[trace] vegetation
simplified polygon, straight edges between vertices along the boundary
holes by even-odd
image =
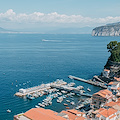
[[[108,52],[110,52],[111,53],[110,58],[111,61],[116,62],[120,62],[120,42],[115,41],[111,41],[107,46]]]

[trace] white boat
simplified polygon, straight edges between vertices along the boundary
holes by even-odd
[[[72,105],[76,105],[75,104],[73,101],[69,103]]]
[[[89,88],[86,89],[90,92],[92,90]]]
[[[9,113],[13,112],[9,109],[7,109],[7,112]]]
[[[36,108],[41,108],[37,105],[35,105]]]
[[[45,107],[46,106],[40,103],[37,104],[41,107]]]
[[[66,100],[66,102],[70,102],[70,100]]]

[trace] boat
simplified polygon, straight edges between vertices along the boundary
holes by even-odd
[[[73,101],[69,103],[72,105],[76,105],[75,104]]]
[[[66,107],[66,109],[70,109],[70,107]]]
[[[37,105],[35,105],[36,108],[41,108]]]
[[[46,106],[40,103],[37,104],[41,107],[45,107]]]
[[[75,85],[75,84],[76,83],[72,82],[67,85],[67,86],[71,87]]]
[[[86,89],[90,92],[92,90],[89,88]]]
[[[13,112],[9,109],[7,109],[7,112],[9,113]]]
[[[26,97],[30,100],[32,100],[36,98],[31,95],[32,94],[27,94]]]
[[[66,102],[70,102],[70,100],[66,100]]]
[[[68,104],[64,103],[63,104],[64,106],[68,106]]]

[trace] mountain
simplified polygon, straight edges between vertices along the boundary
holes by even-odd
[[[97,27],[92,30],[92,36],[120,36],[120,22],[116,22],[118,23],[114,23],[108,24],[104,26]]]

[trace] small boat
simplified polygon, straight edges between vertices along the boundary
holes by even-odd
[[[41,108],[37,105],[35,105],[36,108]]]
[[[30,100],[32,100],[36,98],[31,95],[31,94],[26,94],[28,95],[26,97]]]
[[[69,105],[65,103],[62,105],[67,106]]]
[[[69,103],[72,105],[76,105],[75,104],[73,101]]]
[[[89,88],[86,89],[90,92],[92,90]]]
[[[70,107],[66,107],[66,109],[70,109]]]
[[[9,113],[13,112],[9,109],[7,109],[7,112]]]
[[[40,103],[37,104],[41,107],[45,107],[46,106]]]
[[[66,102],[70,102],[70,100],[66,100]]]

